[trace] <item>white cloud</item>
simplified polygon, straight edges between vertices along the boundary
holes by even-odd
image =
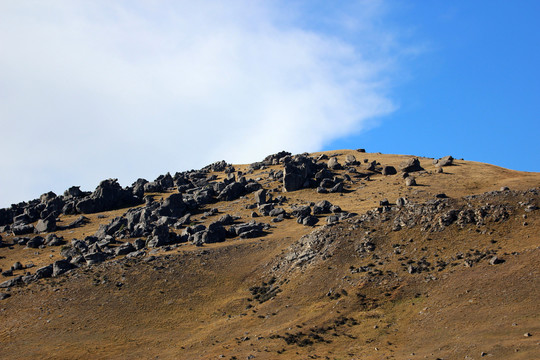
[[[301,152],[319,150],[324,143],[361,129],[365,120],[391,112],[394,108],[386,95],[385,72],[391,60],[386,50],[367,61],[363,53],[369,50],[382,34],[368,23],[377,20],[376,2],[365,2],[355,7],[362,26],[355,26],[350,13],[345,21],[347,29],[355,29],[362,41],[350,42],[324,30],[306,26],[301,9],[278,2],[245,1],[119,1],[21,1],[0,3],[0,123],[2,131],[0,168],[0,206],[37,197],[48,189],[60,193],[70,185],[81,185],[84,190],[92,190],[102,178],[117,177],[124,186],[143,176],[151,180],[159,174],[197,168],[221,159],[237,163],[257,161],[269,154],[282,150]]]

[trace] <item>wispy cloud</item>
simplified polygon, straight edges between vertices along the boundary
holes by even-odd
[[[0,206],[36,197],[48,190],[59,192],[74,184],[90,190],[103,178],[118,177],[125,186],[140,177],[152,179],[159,174],[199,167],[213,161],[252,162],[279,150],[298,152],[319,150],[324,143],[361,129],[366,120],[391,112],[394,106],[385,94],[388,86],[386,75],[391,58],[388,51],[379,51],[376,56],[365,56],[384,35],[374,26],[379,16],[371,1],[355,6],[359,18],[333,18],[334,23],[342,20],[349,35],[354,32],[356,40],[317,26],[316,19],[329,18],[328,14],[312,14],[309,22],[301,13],[308,5],[296,7],[277,2],[246,1],[164,1],[92,1],[35,1],[1,2],[0,7],[0,118],[2,132],[0,168]]]

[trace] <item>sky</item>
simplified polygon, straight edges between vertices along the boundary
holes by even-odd
[[[199,168],[222,159],[232,163],[251,163],[283,149],[294,153],[365,147],[367,151],[437,157],[448,155],[523,171],[540,171],[540,22],[540,1],[409,1],[387,0],[359,1],[252,1],[248,0],[212,1],[158,1],[0,0],[0,192],[0,207],[33,199],[50,190],[58,194],[73,185],[92,191],[102,179],[117,178],[124,187],[143,177],[151,181],[161,174]]]

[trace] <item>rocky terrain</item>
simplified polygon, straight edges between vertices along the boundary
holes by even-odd
[[[0,210],[0,358],[13,359],[111,359],[455,359],[499,358],[534,359],[540,354],[540,219],[540,173],[524,173],[446,156],[438,159],[370,153],[360,149],[295,155],[282,151],[250,165],[234,165],[221,161],[197,170],[162,175],[153,181],[141,179],[123,189],[114,178],[102,181],[92,193],[73,186],[60,195],[49,192],[37,199]]]

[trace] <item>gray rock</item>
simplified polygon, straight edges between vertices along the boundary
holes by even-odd
[[[424,170],[421,166],[418,158],[411,158],[402,162],[399,166],[400,171],[409,173],[412,172],[420,171]]]
[[[255,192],[254,195],[255,202],[259,205],[265,204],[267,200],[267,191],[264,189],[262,189]]]
[[[407,177],[405,180],[405,185],[408,186],[415,186],[417,185],[416,181],[414,177]]]
[[[340,163],[338,162],[337,158],[333,157],[331,157],[327,164],[328,168],[334,170],[338,170],[342,169],[342,167]]]
[[[313,226],[319,222],[319,220],[317,217],[313,216],[307,216],[302,219],[302,224],[306,226]]]
[[[395,167],[391,166],[384,166],[382,170],[382,174],[387,176],[388,175],[393,175],[397,174]]]
[[[69,261],[65,260],[59,260],[53,263],[53,272],[51,276],[56,277],[70,270],[74,267]]]
[[[43,237],[39,236],[35,236],[26,243],[26,246],[29,248],[38,248],[42,245],[44,244],[45,240]]]
[[[52,276],[53,274],[53,265],[48,265],[37,269],[35,273],[36,278],[39,279],[44,278],[48,278]]]
[[[52,232],[56,230],[56,220],[55,216],[51,214],[45,219],[40,219],[35,226],[35,232],[40,233],[45,233]]]
[[[117,256],[126,255],[137,250],[135,248],[131,243],[127,242],[126,242],[119,246],[115,249],[115,253]]]

